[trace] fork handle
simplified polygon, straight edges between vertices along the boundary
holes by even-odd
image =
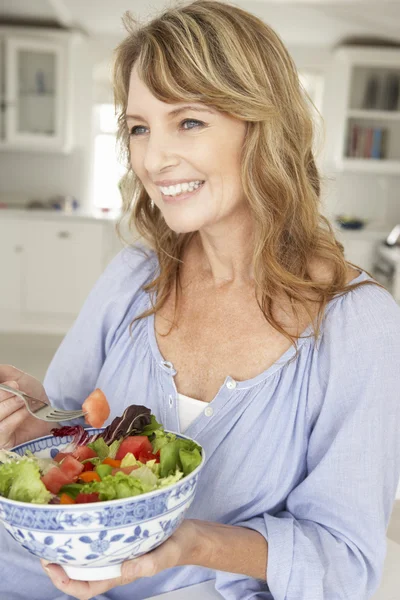
[[[14,395],[18,395],[18,394],[22,395],[26,395],[18,389],[8,386],[5,384],[0,383],[0,389],[5,391],[10,392]]]
[[[22,397],[22,400],[26,398],[39,403],[43,405],[46,405],[46,403],[38,399],[34,398],[33,397],[18,389],[13,388],[4,384],[0,383],[0,389],[11,393],[14,395]]]

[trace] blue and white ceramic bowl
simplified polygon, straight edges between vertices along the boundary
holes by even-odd
[[[203,449],[202,463],[192,473],[169,487],[137,496],[116,500],[88,504],[66,505],[42,505],[25,503],[0,497],[0,520],[11,536],[32,554],[62,566],[70,578],[80,580],[100,580],[117,577],[121,574],[121,563],[150,551],[165,541],[180,525],[194,497],[199,475],[205,461]],[[40,457],[53,457],[71,441],[71,437],[45,436],[18,446],[12,450],[22,455],[28,450]],[[103,430],[89,429],[89,433],[97,433]],[[175,435],[188,439],[180,434]]]

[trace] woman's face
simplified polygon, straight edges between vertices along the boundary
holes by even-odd
[[[219,223],[227,225],[247,211],[240,179],[242,149],[246,127],[245,123],[201,104],[187,102],[168,104],[158,100],[142,82],[135,67],[131,74],[127,112],[127,123],[130,134],[130,147],[132,168],[141,181],[150,197],[161,211],[168,226],[176,232],[183,233],[201,230],[208,230]]]

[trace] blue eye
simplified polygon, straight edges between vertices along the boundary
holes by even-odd
[[[182,121],[181,125],[183,128],[184,129],[193,129],[196,127],[200,127],[204,126],[204,123],[198,120],[192,119],[184,119],[186,120]],[[183,127],[183,126],[188,123],[193,123],[195,124],[194,127],[189,127],[187,128]]]
[[[198,120],[194,119],[185,119],[180,123],[180,127],[185,130],[188,130],[200,127],[204,127],[205,125],[204,123]],[[139,130],[144,130],[148,129],[144,126],[138,125],[139,126],[135,126],[130,129],[130,136],[139,136],[143,135],[146,131],[141,131]],[[191,126],[187,127],[184,126],[188,124]]]
[[[130,135],[133,136],[142,135],[137,133],[137,130],[142,129],[147,129],[143,126],[133,126],[130,131]]]

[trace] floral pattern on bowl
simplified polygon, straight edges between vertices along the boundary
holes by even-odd
[[[41,505],[24,503],[0,497],[0,521],[11,536],[32,554],[63,566],[69,577],[84,580],[100,580],[119,576],[122,562],[139,556],[153,549],[169,538],[183,520],[194,497],[199,475],[205,461],[204,450],[202,460],[198,468],[183,479],[169,487],[137,496],[105,502],[71,505]],[[53,456],[71,441],[70,437],[45,436],[12,449],[22,455],[28,450],[41,457]],[[91,429],[92,434],[100,431]],[[175,435],[185,438],[180,433]]]

